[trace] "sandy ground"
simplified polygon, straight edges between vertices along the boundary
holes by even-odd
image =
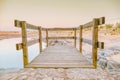
[[[51,68],[49,69],[44,69],[40,68],[34,69],[31,68],[27,69],[27,68],[16,72],[5,74],[1,74],[0,76],[0,80],[119,80],[117,76],[118,75],[110,74],[99,68],[97,69],[83,69],[77,68],[71,69],[73,68],[69,69],[61,69],[63,68],[55,69]]]

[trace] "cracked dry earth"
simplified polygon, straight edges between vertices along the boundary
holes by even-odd
[[[115,75],[114,74],[110,74],[107,72],[99,68],[97,69],[91,69],[75,68],[64,69],[60,68],[56,69],[51,68],[47,69],[43,68],[35,68],[37,69],[29,68],[24,68],[26,69],[22,69],[18,71],[9,73],[1,74],[0,75],[0,80],[120,80],[120,76],[119,78]]]

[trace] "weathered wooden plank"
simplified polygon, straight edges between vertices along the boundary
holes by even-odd
[[[43,28],[39,27],[39,41],[40,53],[42,52],[42,29]]]
[[[48,37],[48,39],[74,39],[74,37]]]
[[[91,21],[83,25],[83,28],[93,27],[94,23],[95,22]],[[99,21],[98,25],[104,24],[105,22],[105,17],[100,17],[102,18],[95,18],[98,19],[98,23]]]
[[[26,24],[27,29],[31,29],[38,30],[39,28],[40,27],[27,23]]]
[[[69,65],[67,64],[63,64],[65,65],[61,64],[62,65],[54,64],[55,65],[47,64],[41,64],[43,65],[35,64],[28,64],[28,66],[27,64],[25,68],[94,68],[94,66],[92,65],[87,65],[75,64],[77,65],[73,64]]]
[[[80,39],[79,40],[79,49],[81,54],[82,52],[82,31],[83,25],[80,25],[79,30],[80,30],[79,35]]]
[[[23,27],[21,25],[21,21],[17,20],[14,20],[14,26],[17,27],[21,27],[19,28]]]
[[[93,25],[93,21],[91,21],[83,25],[83,29],[86,28],[94,26]]]
[[[24,21],[21,22],[22,32],[22,41],[23,47],[22,45],[23,49],[23,55],[24,67],[28,64],[28,50],[27,37],[26,24],[26,22]]]
[[[93,64],[96,69],[97,67],[97,53],[98,49],[97,51],[98,45],[97,47],[98,41],[98,27],[99,19],[93,19],[94,24],[93,29],[92,42],[92,50],[93,60]]]
[[[28,46],[30,46],[35,44],[39,42],[39,39],[33,39],[35,40],[31,40],[27,42]]]
[[[76,28],[74,28],[74,46],[76,49]]]
[[[17,45],[16,43],[16,50],[20,50],[23,49],[23,44],[22,43],[18,43]]]
[[[100,19],[99,17],[99,25],[105,24],[105,17],[101,17]]]
[[[104,49],[104,42],[98,42],[98,48],[103,49]]]
[[[51,46],[47,47],[47,49],[43,50],[42,54],[40,54],[31,62],[27,65],[25,66],[28,68],[32,68],[30,67],[35,68],[78,68],[76,67],[83,68],[94,68],[94,66],[81,54],[79,54],[79,51],[74,47],[64,45],[61,45],[57,46]],[[52,53],[49,52],[52,50]],[[45,51],[47,50],[47,52]]]
[[[38,30],[38,26],[33,25],[28,23],[26,23],[26,27],[27,29],[31,29]],[[22,21],[16,20],[14,20],[14,23],[15,27],[22,27],[21,24]]]
[[[54,31],[61,30],[67,30],[65,31],[70,30],[74,30],[74,28],[42,28],[42,30],[46,30],[46,29],[50,31]]]
[[[46,41],[47,45],[46,45],[48,48],[48,30],[46,28]]]
[[[42,28],[42,31],[46,31],[47,28]]]

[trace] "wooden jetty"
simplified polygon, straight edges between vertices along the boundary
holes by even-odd
[[[45,67],[49,68],[47,67],[54,68],[60,68],[58,67],[62,68],[75,67],[93,67],[93,65],[89,62],[88,62],[84,56],[75,48],[70,46],[62,45],[57,45],[53,46],[50,46],[48,47],[40,54],[31,62],[25,67],[33,67],[35,68],[42,67],[46,68]]]
[[[42,28],[41,26],[37,26],[33,25],[30,24],[25,21],[23,21],[15,20],[15,25],[16,27],[20,27],[22,32],[22,43],[20,43],[16,44],[16,49],[18,50],[23,49],[23,55],[24,67],[31,68],[70,68],[74,67],[89,68],[97,68],[97,52],[98,48],[104,49],[104,42],[99,42],[98,37],[98,26],[104,24],[105,22],[105,18],[103,17],[100,18],[95,18],[91,21],[83,25],[78,26],[80,27],[70,28]],[[36,43],[39,43],[40,45],[40,53],[34,60],[29,63],[28,62],[28,47]],[[84,42],[90,44],[92,47],[93,62],[91,64],[82,54],[82,42]],[[61,45],[49,46],[49,40],[52,39],[73,39],[74,41],[74,45],[73,47],[66,45]],[[64,34],[63,37],[59,37],[53,36],[54,37],[49,37],[49,35],[48,35],[50,31],[60,31],[62,30],[67,31],[69,30],[74,31],[74,36],[64,37]],[[39,32],[39,39],[31,40],[32,41],[27,41],[27,29],[31,29],[38,30]],[[93,32],[92,39],[93,40],[89,40],[82,37],[82,30],[90,27],[92,27]],[[46,31],[46,39],[47,47],[44,51],[42,48],[42,31]],[[76,42],[77,38],[79,41],[79,50],[77,50],[76,46]],[[79,31],[79,37],[76,36],[76,32]]]

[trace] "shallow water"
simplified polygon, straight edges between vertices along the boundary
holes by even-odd
[[[5,68],[3,69],[10,68],[23,68],[23,55],[22,50],[17,51],[16,48],[16,43],[20,43],[21,42],[21,38],[11,38],[13,39],[8,39],[0,40],[0,69],[1,69]],[[34,45],[29,47],[28,50],[29,55],[28,53],[29,61],[30,62],[32,60],[40,53],[39,48],[39,44],[38,43]],[[44,42],[43,44],[43,48],[45,48],[46,44]]]

